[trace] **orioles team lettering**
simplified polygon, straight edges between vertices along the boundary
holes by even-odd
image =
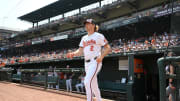
[[[83,47],[85,47],[91,45],[96,44],[96,41],[94,40],[91,40],[87,41],[83,41]]]
[[[96,44],[96,41],[91,39],[92,40],[87,41],[83,41],[83,47],[85,47],[91,45],[90,47],[90,51],[94,51],[94,46],[92,45]]]

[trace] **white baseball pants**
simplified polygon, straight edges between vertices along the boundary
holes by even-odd
[[[81,91],[84,92],[84,84],[82,83],[78,83],[80,84],[76,84],[76,88],[77,92],[80,92],[80,89],[78,88],[81,88]]]
[[[72,79],[67,79],[66,81],[66,85],[67,91],[70,91],[71,93],[72,89],[72,84],[71,86]]]
[[[86,61],[85,66],[85,70],[86,74],[84,84],[85,84],[87,99],[87,101],[93,101],[93,94],[95,95],[96,99],[96,101],[101,101],[101,96],[100,91],[98,86],[97,77],[98,72],[101,70],[102,64],[103,63],[97,63],[96,60],[92,59],[91,60],[91,61],[87,63]]]

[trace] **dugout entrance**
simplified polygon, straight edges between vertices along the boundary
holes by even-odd
[[[162,57],[164,53],[160,53],[152,52],[154,53],[140,54],[142,53],[136,54],[131,53],[129,54],[112,57],[106,58],[105,57],[103,67],[99,75],[100,84],[99,85],[102,91],[104,91],[102,90],[117,92],[112,95],[108,94],[108,95],[112,97],[119,92],[120,94],[116,96],[116,99],[124,101],[159,101],[159,74],[157,62],[158,58]],[[117,98],[117,96],[119,97],[121,98]],[[123,81],[126,80],[126,82]]]
[[[100,84],[99,85],[102,91],[104,90],[106,91],[110,91],[117,92],[112,95],[108,94],[109,96],[113,97],[114,94],[121,93],[115,97],[119,96],[121,98],[115,98],[124,101],[159,101],[159,73],[157,63],[158,58],[162,57],[164,53],[157,53],[153,52],[155,53],[141,54],[129,54],[112,57],[106,58],[105,57],[103,67],[99,75]]]
[[[141,55],[134,55],[134,82],[132,90],[133,96],[134,101],[159,101],[159,73],[157,64],[156,60],[157,61],[160,56],[161,58],[163,54],[145,54]]]

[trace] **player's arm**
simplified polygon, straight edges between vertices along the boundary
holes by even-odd
[[[83,53],[83,47],[79,47],[79,49],[77,49],[74,53],[73,51],[74,56],[81,56]]]
[[[78,47],[80,48],[75,51],[67,54],[67,58],[73,58],[75,56],[81,56],[83,53],[83,47]]]
[[[107,43],[108,44],[104,45],[104,50],[101,55],[102,59],[103,58],[107,55],[110,54],[108,53],[112,51],[110,45]]]
[[[102,56],[98,57],[96,61],[99,63],[102,62],[102,61],[106,55],[110,54],[108,53],[112,51],[110,45],[108,43],[104,45],[104,50],[101,55]]]

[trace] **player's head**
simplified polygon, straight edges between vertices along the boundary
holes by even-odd
[[[99,27],[98,27],[93,19],[87,19],[86,21],[85,19],[84,25],[87,32],[92,31],[93,29],[94,32],[98,31]]]

